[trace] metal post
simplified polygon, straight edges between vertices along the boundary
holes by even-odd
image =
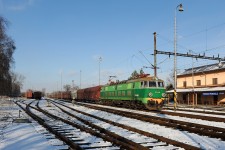
[[[195,93],[195,100],[196,104],[195,102],[196,108],[198,103],[197,100],[197,93]]]
[[[194,77],[193,64],[193,57],[192,59],[192,90],[193,94],[195,94],[194,89]],[[193,107],[195,103],[195,97],[193,100]]]
[[[23,111],[19,110],[19,119],[20,117],[20,113]]]
[[[99,56],[99,86],[100,84],[100,64],[102,60],[101,56],[100,58]]]
[[[58,80],[57,83],[57,93],[59,91],[58,88]]]
[[[176,69],[176,10],[175,10],[174,25],[174,109],[178,108],[177,107],[177,95],[176,91],[177,87],[176,82],[177,78],[176,71],[177,67]]]
[[[188,106],[189,104],[190,99],[189,101],[190,97],[189,99],[190,96],[188,92]]]
[[[156,51],[156,32],[152,33],[154,34],[154,75],[156,79],[157,76],[157,64]]]
[[[81,88],[81,75],[82,71],[80,69],[80,90]]]
[[[61,100],[62,98],[62,71],[61,73]]]
[[[177,42],[176,27],[176,12],[178,7],[180,8],[177,10],[182,11],[183,11],[183,9],[182,4],[180,4],[176,7],[175,11],[174,24],[174,109],[178,108],[177,107],[177,61],[176,63],[177,51],[176,53],[177,49]]]
[[[194,109],[194,100],[195,96],[193,92],[192,95],[192,103]]]

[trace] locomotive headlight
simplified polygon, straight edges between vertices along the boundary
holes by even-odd
[[[149,92],[148,96],[149,94],[149,97],[151,97],[153,96],[153,93]]]
[[[162,93],[162,97],[166,97],[166,93]]]

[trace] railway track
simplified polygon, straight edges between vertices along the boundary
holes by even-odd
[[[225,106],[216,106],[210,105],[212,106],[208,105],[199,105],[195,106],[191,105],[184,105],[180,104],[178,108],[178,110],[187,109],[193,108],[196,109],[200,109],[204,111],[205,110],[217,111],[223,113],[225,113]],[[164,108],[171,109],[175,108],[174,107],[172,104],[166,104]]]
[[[30,116],[45,128],[54,135],[62,141],[69,145],[70,148],[77,149],[81,149],[80,146],[72,142],[66,135],[67,132],[60,132],[62,128],[66,127],[66,125],[62,123],[64,122],[57,121],[45,115],[40,113],[35,107],[31,106],[32,102],[28,104],[24,103],[22,104],[27,105],[24,107],[20,104],[17,102],[15,103],[21,108]],[[66,129],[73,129],[67,126],[68,128]]]
[[[40,111],[46,113],[46,114],[51,116],[54,118],[62,120],[62,121],[72,125],[78,127],[79,124],[79,128],[85,130],[85,131],[95,135],[96,136],[103,138],[103,139],[111,142],[114,144],[119,146],[118,148],[120,147],[124,149],[142,149],[144,150],[149,148],[143,146],[142,145],[129,140],[123,137],[108,131],[103,128],[102,128],[91,123],[81,118],[75,117],[74,116],[75,120],[74,120],[68,116],[67,117],[64,113],[63,117],[67,119],[64,119],[55,115],[53,115],[45,110],[44,110],[39,107],[38,107]],[[77,120],[81,122],[82,123],[77,124],[72,122],[77,122]],[[99,146],[101,147],[93,147],[96,148],[101,148],[104,146]],[[69,120],[71,121],[68,121]]]
[[[174,142],[172,140],[167,143],[160,141],[157,139],[150,138],[147,136],[126,129],[121,127],[116,126],[111,128],[114,132],[106,129],[93,123],[88,120],[80,118],[68,112],[62,108],[58,106],[47,110],[47,107],[41,108],[39,102],[34,106],[32,106],[32,103],[27,104],[25,109],[19,104],[21,108],[22,108],[31,116],[50,131],[52,133],[63,141],[67,144],[73,149],[138,149],[145,150],[154,148],[159,147],[166,149],[183,149],[179,147],[167,144]],[[121,135],[116,134],[117,130],[120,133],[125,133],[130,135],[129,138],[123,136],[123,134]],[[187,145],[184,148],[187,149],[199,149],[193,146]],[[62,112],[59,112],[53,108],[57,108]],[[89,143],[94,139],[95,143]],[[135,136],[134,134],[140,134]],[[67,113],[67,115],[62,113]],[[120,132],[119,130],[120,127]]]
[[[188,141],[184,142],[179,140],[175,140],[169,136],[161,136],[161,134],[155,133],[148,130],[144,130],[140,129],[135,126],[130,126],[129,124],[125,124],[119,121],[109,119],[109,117],[97,116],[93,113],[89,113],[82,111],[76,107],[70,108],[67,103],[58,101],[49,101],[53,107],[47,107],[42,104],[48,102],[43,100],[42,100],[37,103],[33,103],[27,104],[24,110],[29,111],[38,118],[48,125],[50,126],[48,128],[44,123],[39,123],[44,126],[56,136],[70,147],[70,149],[144,149],[192,149],[205,149],[204,146],[199,143],[194,142],[194,143]],[[129,118],[132,120],[143,120],[141,121],[152,123],[156,125],[165,126],[165,128],[175,128],[169,130],[181,130],[196,134],[210,137],[225,140],[225,136],[222,134],[225,130],[222,128],[215,127],[181,121],[170,119],[151,116],[138,113],[124,111],[110,109],[106,107],[100,106],[95,106],[88,104],[78,104],[85,106],[86,110],[91,110],[88,108],[99,110],[110,113],[114,115],[115,114]],[[148,124],[146,122],[144,126],[145,126]],[[98,139],[93,141],[92,143],[93,139]],[[124,117],[120,117],[121,119]],[[83,134],[79,133],[82,132]],[[69,145],[74,144],[76,145]]]
[[[198,119],[210,121],[221,122],[225,122],[225,118],[212,116],[206,116],[208,115],[206,114],[210,115],[208,114],[212,115],[210,114],[215,115],[225,115],[225,113],[208,112],[196,111],[190,110],[190,112],[200,113],[199,115],[186,113],[178,112],[179,110],[175,111],[176,112],[172,111],[162,111],[158,113],[163,114],[174,116],[186,117],[196,119]],[[204,115],[205,113],[206,115]]]
[[[220,117],[214,117],[216,116],[211,117],[210,115],[215,115],[225,116],[225,113],[225,112],[213,112],[205,111],[191,110],[187,110],[180,108],[178,108],[175,112],[174,109],[169,107],[165,107],[164,110],[160,111],[151,111],[152,113],[154,112],[158,114],[162,114],[174,116],[187,117],[187,118],[198,119],[209,121],[221,122],[225,122],[225,117],[224,118]],[[145,112],[149,112],[149,110],[137,107],[138,108],[133,108],[122,106],[123,109],[124,108],[131,109],[140,110],[140,109]],[[122,108],[121,107],[121,106],[116,106],[112,105],[112,107]],[[195,114],[191,114],[191,112],[195,113],[199,113],[199,115]],[[183,112],[187,111],[186,112],[188,111],[188,113],[181,113]],[[70,103],[72,103],[69,101],[64,101]],[[97,105],[101,105],[105,106],[106,105],[100,104]],[[91,104],[95,104],[97,103],[93,103]],[[83,102],[86,103],[88,102]],[[209,115],[207,115],[208,113]]]
[[[124,124],[117,123],[113,121],[107,120],[93,115],[80,111],[67,106],[61,103],[53,101],[51,101],[53,104],[61,110],[69,115],[77,118],[76,115],[75,115],[69,112],[79,113],[86,116],[96,119],[114,126],[127,130],[126,133],[130,132],[130,135],[139,134],[141,134],[136,136],[137,137],[145,136],[144,139],[145,142],[144,143],[140,143],[139,141],[139,144],[143,144],[147,146],[149,148],[154,148],[155,146],[159,146],[164,149],[176,149],[178,148],[171,146],[173,145],[186,149],[199,149],[199,148],[183,143],[173,140],[160,136],[147,132],[140,130],[139,129],[124,125]],[[61,105],[66,108],[70,110],[70,111],[63,109],[57,105]],[[147,140],[147,137],[151,139]],[[136,140],[138,139],[134,139],[132,140]],[[130,136],[125,136],[128,137]],[[136,142],[138,143],[138,141]],[[146,141],[150,141],[148,142]]]
[[[210,111],[207,109],[196,109],[198,108],[194,109],[190,109],[189,107],[180,107],[182,108],[177,108],[176,111],[184,112],[188,112],[187,111],[191,113],[196,113],[205,114],[216,115],[221,116],[225,116],[225,112],[221,111],[212,110]],[[166,107],[162,110],[167,111],[167,110],[170,111],[174,111],[174,109],[169,107]]]
[[[94,135],[94,134],[98,135],[99,133],[91,129],[86,128],[81,125],[77,124],[71,122],[61,118],[53,115],[50,113],[39,108],[34,108],[36,107],[31,106],[31,102],[30,104],[27,104],[26,108],[20,107],[24,110],[34,119],[36,120],[48,130],[61,140],[67,144],[69,145],[70,149],[77,149],[75,150],[84,149],[95,149],[99,148],[104,149],[120,149],[120,147],[116,146],[109,142],[105,141],[102,139]],[[119,145],[123,148],[127,149],[131,149],[123,145]],[[30,108],[31,109],[33,110],[31,112]]]
[[[225,140],[225,134],[224,136],[225,128],[222,128],[205,125],[193,123],[165,118],[153,116],[146,115],[144,114],[129,112],[121,110],[102,107],[94,105],[90,105],[82,103],[83,104],[79,103],[77,104],[80,105],[93,109],[95,109],[111,113],[126,117],[131,118],[132,118],[147,122],[157,124],[168,127],[173,128],[180,130],[186,131],[197,134],[214,138],[219,138],[223,140]],[[185,116],[185,114],[182,114],[183,117],[187,117],[194,116],[188,114]],[[179,116],[180,112],[179,114],[175,114],[175,112],[173,113],[167,113],[171,115],[171,114]],[[195,118],[197,118],[197,115],[195,115]],[[224,119],[222,118],[218,118],[222,120]],[[209,120],[211,119],[206,119]]]

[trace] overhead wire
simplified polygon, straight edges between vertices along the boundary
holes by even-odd
[[[139,57],[138,53],[142,55],[148,63],[149,64],[152,66],[154,66],[147,58],[143,53],[145,51],[149,51],[149,49],[146,49],[141,51],[139,50],[134,53],[136,54],[133,54],[127,57],[121,61],[114,64],[113,66],[117,66],[120,65],[125,62],[129,62],[130,60],[129,66],[130,66],[134,69],[137,67],[133,65],[134,58],[136,58],[140,63],[145,64],[146,62],[142,59]],[[194,36],[195,35],[200,34],[200,33],[215,29],[221,26],[225,25],[225,23],[221,23],[223,24],[219,24],[206,29],[183,36],[182,35],[182,39]],[[159,34],[157,34],[157,37],[167,42],[168,43],[162,44],[159,45],[162,46],[168,44],[174,44],[174,41]],[[198,53],[192,49],[186,47],[180,44],[176,45],[181,48],[183,48],[183,50],[187,52],[191,50],[195,53]],[[225,43],[224,45],[221,45],[214,48],[207,49],[200,52],[214,51],[212,50],[218,49],[224,47],[225,47]],[[170,57],[168,57],[166,58],[157,64],[157,67],[159,64],[159,66],[167,62],[174,61],[168,58]],[[180,65],[178,69],[183,69],[187,68],[188,64],[189,65],[191,64],[188,62],[184,64],[183,63],[181,67]],[[171,71],[171,68],[167,68],[169,69],[163,69],[165,70],[160,72],[162,73],[168,73],[166,72]],[[206,62],[208,63],[207,60],[202,60],[201,62],[199,61],[195,61],[199,63],[197,64],[202,64]],[[127,74],[131,72],[128,69],[127,71],[122,74]],[[179,58],[177,59],[182,59],[180,58]]]
[[[183,36],[183,38],[185,38],[193,36],[197,34],[199,34],[206,31],[207,29],[207,31],[215,29],[221,26],[224,26],[225,25],[225,21],[224,23],[218,24],[214,26],[212,26],[209,28],[204,29],[190,34]]]

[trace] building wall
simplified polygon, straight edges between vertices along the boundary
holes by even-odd
[[[177,96],[177,100],[179,104],[184,104],[193,105],[193,103],[196,105],[217,105],[220,100],[224,100],[225,98],[225,93],[221,92],[223,94],[219,94],[217,97],[217,99],[214,99],[214,96],[210,95],[205,96],[205,95],[202,94],[202,92],[194,93],[190,92],[188,93],[178,93]],[[197,103],[196,101],[197,99]]]
[[[192,75],[180,76],[177,77],[177,88],[185,88],[183,85],[183,82],[186,81],[186,88],[190,88],[193,86],[192,81],[194,81],[194,87],[205,87],[216,86],[220,86],[225,85],[225,71],[222,72],[208,73],[197,74],[197,75],[194,74],[192,78]],[[218,85],[213,85],[213,78],[217,78],[217,81]],[[197,86],[197,80],[200,80],[201,82],[201,86]]]
[[[192,74],[186,75],[177,76],[177,89],[190,89],[194,87],[196,89],[198,88],[211,87],[218,87],[225,86],[225,70],[219,70],[215,71],[205,72],[193,74],[193,76],[192,78]],[[199,92],[196,90],[195,93],[191,92],[186,92],[177,93],[177,101],[182,104],[196,105],[200,104],[207,105],[215,105],[220,101],[225,99],[225,91],[222,91],[218,92],[218,95],[205,95],[203,94],[208,92]],[[213,78],[217,78],[217,84],[213,84]],[[197,85],[197,80],[200,80],[201,82],[201,86]],[[184,87],[183,82],[186,81],[186,87]],[[211,92],[213,93],[214,92],[215,94],[215,91]],[[193,85],[194,82],[194,86]]]

